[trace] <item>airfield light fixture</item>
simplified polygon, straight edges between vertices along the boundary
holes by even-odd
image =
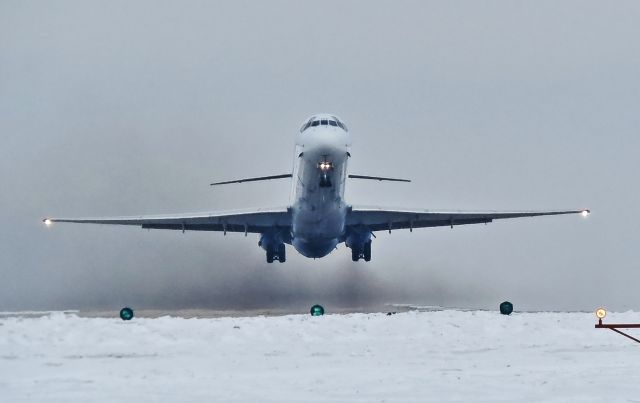
[[[310,314],[313,316],[320,316],[324,315],[324,309],[321,305],[315,304],[317,305],[313,305],[310,310]]]
[[[513,311],[513,305],[512,303],[508,301],[505,301],[501,303],[499,307],[500,313],[503,315],[510,315]]]
[[[121,309],[119,314],[121,319],[125,321],[127,321],[133,319],[134,315],[134,310],[129,307],[125,307]]]
[[[608,329],[617,333],[625,337],[638,343],[640,343],[640,339],[636,338],[619,329],[640,329],[640,323],[624,323],[604,324],[603,319],[606,315],[606,310],[602,307],[595,310],[596,317],[598,318],[598,322],[595,326],[596,329]]]

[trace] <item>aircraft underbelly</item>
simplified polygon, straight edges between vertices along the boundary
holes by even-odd
[[[293,225],[293,232],[294,238],[317,239],[340,238],[344,232],[346,209],[336,203],[331,203],[332,205],[327,208],[316,208],[315,210],[307,209],[299,210],[294,214]]]
[[[324,214],[316,210],[315,212],[301,212],[294,216],[294,231],[292,239],[292,244],[298,252],[307,257],[322,257],[330,253],[337,245],[340,241],[344,232],[344,215],[341,210],[336,209],[327,210]]]

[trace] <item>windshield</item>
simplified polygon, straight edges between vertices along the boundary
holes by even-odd
[[[315,117],[313,117],[301,127],[300,132],[304,132],[306,130],[310,127],[316,127],[321,125],[324,126],[328,126],[339,127],[345,131],[348,131],[347,126],[334,116],[331,116],[331,118],[320,119]]]

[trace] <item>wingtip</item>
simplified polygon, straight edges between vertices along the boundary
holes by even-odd
[[[45,218],[41,221],[43,222],[45,226],[50,226],[52,223],[54,221],[50,218]]]

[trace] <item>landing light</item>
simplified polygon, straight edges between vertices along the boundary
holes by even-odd
[[[590,213],[590,211],[588,210],[583,210],[581,213],[581,214],[583,217],[587,217]]]
[[[601,319],[605,318],[606,314],[606,310],[603,308],[598,308],[595,313],[597,317],[597,318]]]
[[[44,223],[47,227],[52,225],[52,221],[51,220],[47,218],[48,219],[46,219],[43,221]]]

